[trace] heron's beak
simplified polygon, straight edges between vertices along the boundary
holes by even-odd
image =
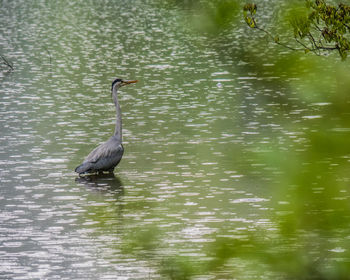
[[[123,84],[123,86],[126,85],[138,82],[138,80],[123,80],[122,86]]]

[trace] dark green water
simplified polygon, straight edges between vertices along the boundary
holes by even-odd
[[[207,249],[219,238],[245,239],[250,233],[259,229],[272,234],[277,231],[276,212],[271,203],[273,186],[279,185],[281,171],[278,162],[288,162],[289,158],[278,159],[275,165],[261,159],[271,150],[288,151],[295,149],[297,156],[308,149],[307,132],[315,129],[315,121],[323,118],[323,109],[332,103],[327,99],[306,101],[289,89],[290,85],[300,86],[300,76],[283,77],[284,72],[275,70],[268,48],[254,55],[262,60],[260,69],[255,69],[250,55],[242,51],[241,41],[249,42],[246,28],[238,28],[223,40],[205,36],[191,29],[180,10],[146,1],[0,1],[0,50],[14,65],[14,71],[8,73],[3,66],[0,76],[0,279],[163,279],[164,260],[175,258],[193,261],[193,265],[213,259]],[[110,86],[115,77],[140,80],[137,84],[122,89],[120,95],[123,117],[124,157],[113,176],[78,178],[73,170],[91,150],[113,133],[115,113],[110,94]],[[196,279],[271,279],[272,272],[264,266],[248,265],[238,257],[235,262],[226,264],[220,273],[203,270]],[[329,249],[337,256],[347,252],[339,235]],[[341,179],[346,187],[350,176],[344,172]],[[281,205],[287,204],[288,197],[274,199]],[[338,133],[349,133],[347,125],[338,128]],[[348,201],[348,194],[345,190],[341,199]],[[344,162],[328,160],[337,166]]]

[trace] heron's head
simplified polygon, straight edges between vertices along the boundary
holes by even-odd
[[[112,84],[112,90],[113,92],[113,88],[116,87],[116,89],[117,89],[123,86],[134,83],[139,82],[136,80],[125,80],[117,78],[117,79],[114,80]]]

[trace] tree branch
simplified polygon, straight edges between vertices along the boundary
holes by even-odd
[[[3,61],[3,65],[4,64],[9,67],[12,72],[14,70],[13,65],[13,64],[8,61],[3,55],[0,55],[0,56]]]
[[[305,52],[311,51],[317,55],[321,55],[331,51],[337,50],[344,61],[350,51],[350,41],[347,35],[350,33],[350,5],[339,4],[337,9],[335,6],[326,4],[325,0],[306,0],[307,7],[310,11],[308,15],[295,13],[291,18],[290,23],[294,29],[294,39],[302,47]],[[290,45],[280,42],[278,36],[275,36],[268,31],[258,25],[254,17],[257,10],[257,4],[246,4],[243,9],[244,18],[249,27],[257,29],[263,32],[277,44],[293,51],[299,51],[302,49],[291,47]]]

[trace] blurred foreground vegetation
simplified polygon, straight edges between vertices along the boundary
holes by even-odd
[[[350,279],[350,198],[349,194],[350,168],[350,66],[334,55],[319,57],[287,50],[270,42],[268,59],[258,54],[266,52],[266,39],[265,34],[251,32],[250,42],[242,40],[240,55],[248,61],[246,72],[253,71],[259,76],[264,77],[263,64],[270,63],[271,67],[271,74],[280,77],[273,82],[267,82],[273,91],[275,83],[286,87],[285,97],[280,99],[280,110],[292,110],[294,104],[304,107],[306,112],[315,112],[311,117],[300,112],[300,118],[296,121],[285,124],[285,130],[297,132],[303,140],[301,144],[293,142],[285,144],[286,149],[276,146],[267,148],[256,142],[256,163],[269,167],[263,170],[274,170],[279,175],[272,187],[267,189],[274,215],[270,218],[275,230],[259,225],[247,231],[245,236],[227,237],[227,228],[213,234],[211,246],[202,250],[207,259],[161,254],[159,264],[161,274],[171,279],[195,279],[200,275],[217,275],[207,279]],[[169,0],[167,8],[184,12],[184,16],[196,31],[200,31],[208,40],[217,39],[229,41],[224,35],[236,32],[250,32],[249,27],[245,26],[242,10],[244,3],[226,0],[201,1]],[[302,30],[296,33],[295,28],[289,20],[292,13],[294,19],[305,17],[305,2],[310,6],[320,4],[325,5],[325,1],[273,1],[275,2],[262,4],[259,13],[261,13],[260,23],[282,32],[281,37],[306,36]],[[151,227],[133,240],[128,252],[141,244],[148,250],[160,246],[159,239],[162,231]],[[272,18],[263,17],[265,8],[274,8]],[[231,50],[218,47],[215,43],[211,46],[227,56]],[[346,57],[348,46],[344,40],[344,50],[338,50],[342,58]],[[292,93],[297,94],[298,100],[287,97]],[[349,30],[347,25],[343,32],[338,30],[343,36]],[[349,16],[344,15],[348,23]],[[314,21],[318,21],[315,15]]]
[[[350,279],[350,197],[349,192],[350,174],[350,67],[335,54],[323,57],[301,52],[288,51],[256,30],[250,30],[246,24],[243,14],[244,3],[229,0],[203,1],[168,0],[157,4],[168,9],[174,9],[183,16],[185,28],[190,32],[200,32],[199,49],[205,40],[223,59],[240,57],[245,66],[238,70],[235,65],[229,65],[230,71],[242,71],[242,76],[251,73],[258,77],[254,86],[257,90],[262,86],[275,93],[274,100],[280,106],[266,107],[273,114],[279,110],[295,116],[290,123],[284,123],[283,131],[290,132],[289,142],[274,145],[264,143],[263,139],[257,139],[249,157],[232,155],[232,166],[238,161],[255,159],[251,168],[262,168],[258,173],[274,179],[264,183],[262,178],[251,178],[264,188],[265,197],[269,198],[269,215],[266,222],[245,228],[240,235],[233,235],[229,220],[224,228],[206,235],[208,246],[199,248],[197,255],[187,256],[178,252],[187,248],[168,247],[167,238],[172,238],[166,226],[158,227],[151,222],[159,219],[159,214],[150,205],[138,203],[130,206],[134,211],[150,210],[154,212],[147,227],[141,227],[137,224],[126,230],[120,227],[123,243],[116,248],[126,255],[131,255],[142,260],[149,260],[149,266],[161,275],[161,279],[344,279]],[[295,31],[289,20],[291,12],[295,18],[305,14],[305,1],[276,1],[272,3],[265,1],[259,9],[260,14],[269,13],[270,17],[261,17],[260,22],[273,30],[278,30],[282,37],[289,38]],[[240,37],[239,48],[231,49],[232,35],[251,32],[248,38]],[[172,217],[161,217],[173,223]],[[285,89],[282,93],[275,89]],[[105,216],[107,211],[100,210]],[[118,226],[105,224],[106,227]],[[272,100],[266,99],[266,105]]]

